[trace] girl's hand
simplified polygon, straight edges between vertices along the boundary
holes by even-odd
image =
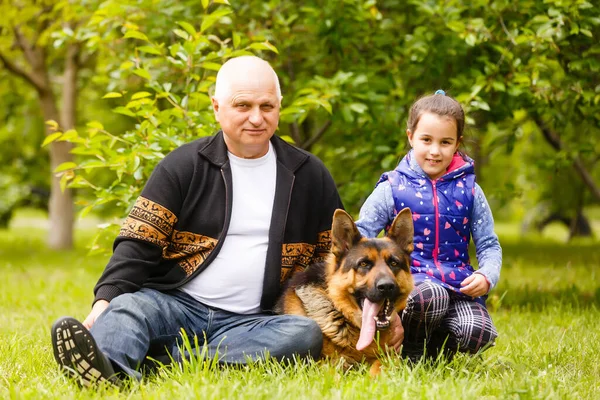
[[[479,297],[488,293],[489,289],[489,284],[486,278],[482,274],[474,273],[461,282],[461,287],[460,291],[465,294],[472,297]]]

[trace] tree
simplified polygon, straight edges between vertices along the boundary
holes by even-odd
[[[78,85],[79,74],[89,54],[85,48],[86,40],[78,29],[82,22],[80,15],[90,15],[84,6],[65,1],[45,1],[15,1],[10,5],[4,2],[0,6],[0,12],[4,17],[0,26],[0,61],[6,70],[35,90],[43,118],[48,121],[59,121],[62,129],[72,129],[76,126]],[[60,187],[59,179],[54,174],[51,178],[51,189],[48,209],[51,228],[48,237],[49,247],[56,249],[72,248],[73,238],[73,194],[71,189]],[[49,149],[51,170],[64,163],[72,161],[71,149],[72,145],[68,142],[53,142]],[[51,124],[46,130],[47,135],[52,132]],[[95,5],[87,3],[91,8]]]
[[[251,54],[255,51],[278,51],[271,43],[251,41],[235,33],[230,40],[213,35],[214,25],[231,13],[231,8],[206,5],[203,17],[191,23],[177,18],[186,15],[186,10],[164,8],[157,12],[173,11],[166,18],[152,19],[156,24],[136,24],[138,18],[148,22],[148,15],[156,12],[142,7],[135,12],[121,7],[115,2],[106,13],[91,20],[90,24],[115,24],[122,35],[119,48],[121,54],[120,63],[112,63],[110,67],[119,70],[119,75],[112,90],[102,97],[115,105],[113,112],[127,117],[134,122],[123,131],[113,133],[107,130],[101,121],[89,121],[85,129],[56,132],[47,138],[45,144],[67,141],[73,144],[72,154],[78,155],[75,162],[66,162],[56,168],[63,187],[88,189],[79,202],[83,207],[83,216],[92,209],[108,204],[125,211],[132,205],[156,165],[166,154],[180,145],[196,138],[212,134],[217,128],[212,109],[209,91],[214,84],[216,72],[227,58]],[[98,236],[98,241],[113,235],[117,225],[109,225],[109,234]],[[94,248],[104,250],[104,246],[96,244]],[[98,171],[102,176],[99,184]]]
[[[539,173],[533,176],[529,174],[537,188],[538,199],[555,219],[567,222],[572,235],[590,233],[583,212],[585,205],[600,201],[598,161],[600,130],[600,115],[597,111],[600,102],[599,81],[600,63],[598,57],[600,45],[597,39],[600,35],[600,10],[585,1],[563,2],[559,1],[545,2],[530,1],[517,4],[498,2],[489,10],[486,3],[469,11],[475,15],[455,21],[447,25],[473,43],[475,70],[481,72],[474,77],[490,110],[483,120],[497,127],[493,140],[489,142],[491,148],[503,143],[510,153],[517,146],[528,146],[534,142],[536,147],[524,152]],[[527,131],[533,132],[545,141],[545,145],[536,140],[525,140]]]
[[[84,115],[76,131],[59,121],[60,130],[48,136],[47,144],[74,143],[75,159],[56,167],[64,187],[92,189],[93,196],[82,190],[79,199],[84,211],[115,204],[122,210],[134,200],[153,167],[169,150],[196,137],[211,133],[215,127],[209,100],[216,70],[224,60],[237,54],[257,53],[269,60],[280,76],[284,96],[279,135],[320,156],[335,177],[347,209],[356,213],[382,171],[393,168],[406,149],[405,123],[409,106],[417,98],[441,88],[458,99],[467,110],[467,149],[476,161],[478,177],[494,206],[515,204],[516,197],[537,202],[560,190],[579,194],[550,202],[571,221],[583,215],[584,207],[598,201],[598,156],[600,149],[598,60],[600,11],[585,1],[529,0],[517,3],[502,1],[345,0],[341,2],[306,0],[301,5],[288,0],[228,2],[164,0],[120,1],[110,0],[95,4],[94,11],[79,10],[77,19],[68,17],[76,6],[65,2],[51,10],[59,16],[41,37],[53,39],[48,71],[62,73],[69,45],[79,43],[80,55],[94,62],[79,66],[79,94],[103,109],[113,108],[113,116]],[[571,171],[553,182],[546,178],[560,169]],[[34,24],[31,12],[22,20]],[[523,181],[536,183],[532,190]],[[65,21],[74,25],[64,30]]]

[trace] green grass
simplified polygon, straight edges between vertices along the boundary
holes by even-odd
[[[239,369],[214,367],[210,362],[195,362],[179,367],[167,367],[142,382],[120,392],[111,389],[81,390],[61,375],[53,358],[50,341],[50,326],[56,318],[68,314],[82,319],[90,309],[93,287],[107,260],[106,256],[89,256],[84,247],[93,235],[93,223],[85,222],[77,232],[77,250],[65,253],[49,251],[44,244],[46,232],[38,215],[21,214],[9,230],[0,231],[0,398],[80,398],[159,399],[168,398],[235,399],[239,398],[258,399],[368,399],[429,398],[492,399],[592,399],[600,396],[600,331],[598,322],[600,318],[600,258],[598,242],[582,241],[566,244],[562,235],[553,233],[535,237],[519,238],[513,225],[498,226],[504,251],[504,264],[501,281],[489,300],[490,311],[500,334],[496,347],[476,357],[460,355],[450,362],[424,363],[411,367],[401,360],[387,360],[382,376],[372,381],[365,366],[345,373],[334,365],[323,363],[300,363],[289,366],[266,362]]]

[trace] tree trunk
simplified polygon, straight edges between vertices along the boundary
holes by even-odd
[[[60,115],[58,110],[48,69],[46,48],[38,45],[39,35],[43,34],[48,26],[50,19],[42,18],[37,30],[37,34],[33,39],[25,36],[18,25],[13,27],[14,37],[14,45],[20,49],[30,67],[29,71],[16,63],[4,53],[0,52],[0,61],[8,71],[23,79],[36,90],[44,119],[57,121],[63,130],[74,128],[76,116],[77,80],[79,69],[79,59],[80,45],[76,43],[69,44],[67,50],[63,80],[62,93],[63,106]],[[53,249],[70,249],[73,245],[73,230],[74,214],[72,190],[67,188],[63,192],[60,187],[60,180],[53,172],[56,167],[62,163],[72,161],[73,157],[70,153],[72,145],[66,142],[54,142],[49,145],[51,176],[51,190],[48,208],[50,225],[48,239],[48,246]],[[40,14],[45,14],[53,10],[51,6],[43,9]],[[46,125],[45,134],[51,133]]]
[[[73,234],[74,218],[73,195],[72,189],[66,188],[63,192],[60,187],[60,178],[52,174],[51,191],[49,206],[49,216],[50,228],[48,238],[49,247],[55,249],[69,249],[73,247]],[[60,126],[63,131],[75,128],[76,118],[77,85],[79,45],[72,44],[68,46],[65,62],[65,67],[63,76],[62,95],[62,105],[60,113]],[[50,164],[52,172],[61,163],[74,161],[71,152],[72,144],[67,142],[52,142],[50,148]]]
[[[51,178],[51,186],[49,203],[48,207],[49,219],[48,246],[53,249],[59,250],[72,248],[73,242],[73,209],[72,190],[67,188],[63,193],[60,187],[60,178],[55,176],[53,172],[56,167],[62,163],[72,160],[72,155],[69,153],[71,146],[68,142],[52,142],[49,147]],[[51,91],[46,93],[40,93],[39,99],[44,119],[51,120],[60,121],[59,115],[54,96]],[[46,134],[51,133],[46,127]]]
[[[51,188],[48,208],[49,216],[49,229],[47,241],[49,248],[57,250],[71,249],[73,245],[73,233],[74,217],[73,196],[72,189],[66,188],[62,191],[60,185],[60,179],[53,172],[56,167],[63,163],[72,161],[73,157],[70,152],[72,144],[65,142],[58,142],[54,141],[49,147],[51,178]],[[37,88],[40,103],[44,119],[57,121],[63,131],[74,128],[76,119],[77,76],[78,72],[77,58],[79,49],[77,45],[71,45],[68,49],[65,61],[62,90],[62,105],[60,115],[56,105],[56,99],[52,90],[49,76],[45,64],[41,62],[37,64],[33,71],[44,83]],[[46,127],[46,134],[52,133]]]

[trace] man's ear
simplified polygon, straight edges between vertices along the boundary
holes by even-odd
[[[215,97],[211,97],[212,107],[217,121],[217,123],[219,119],[218,117],[219,105],[218,101]]]
[[[332,245],[331,252],[339,259],[343,257],[346,252],[350,249],[350,247],[360,240],[361,236],[351,216],[342,209],[338,209],[334,212],[332,227]]]
[[[414,250],[413,244],[414,234],[414,228],[411,210],[407,207],[400,211],[394,219],[388,231],[387,236],[394,241],[405,251],[409,254]]]

